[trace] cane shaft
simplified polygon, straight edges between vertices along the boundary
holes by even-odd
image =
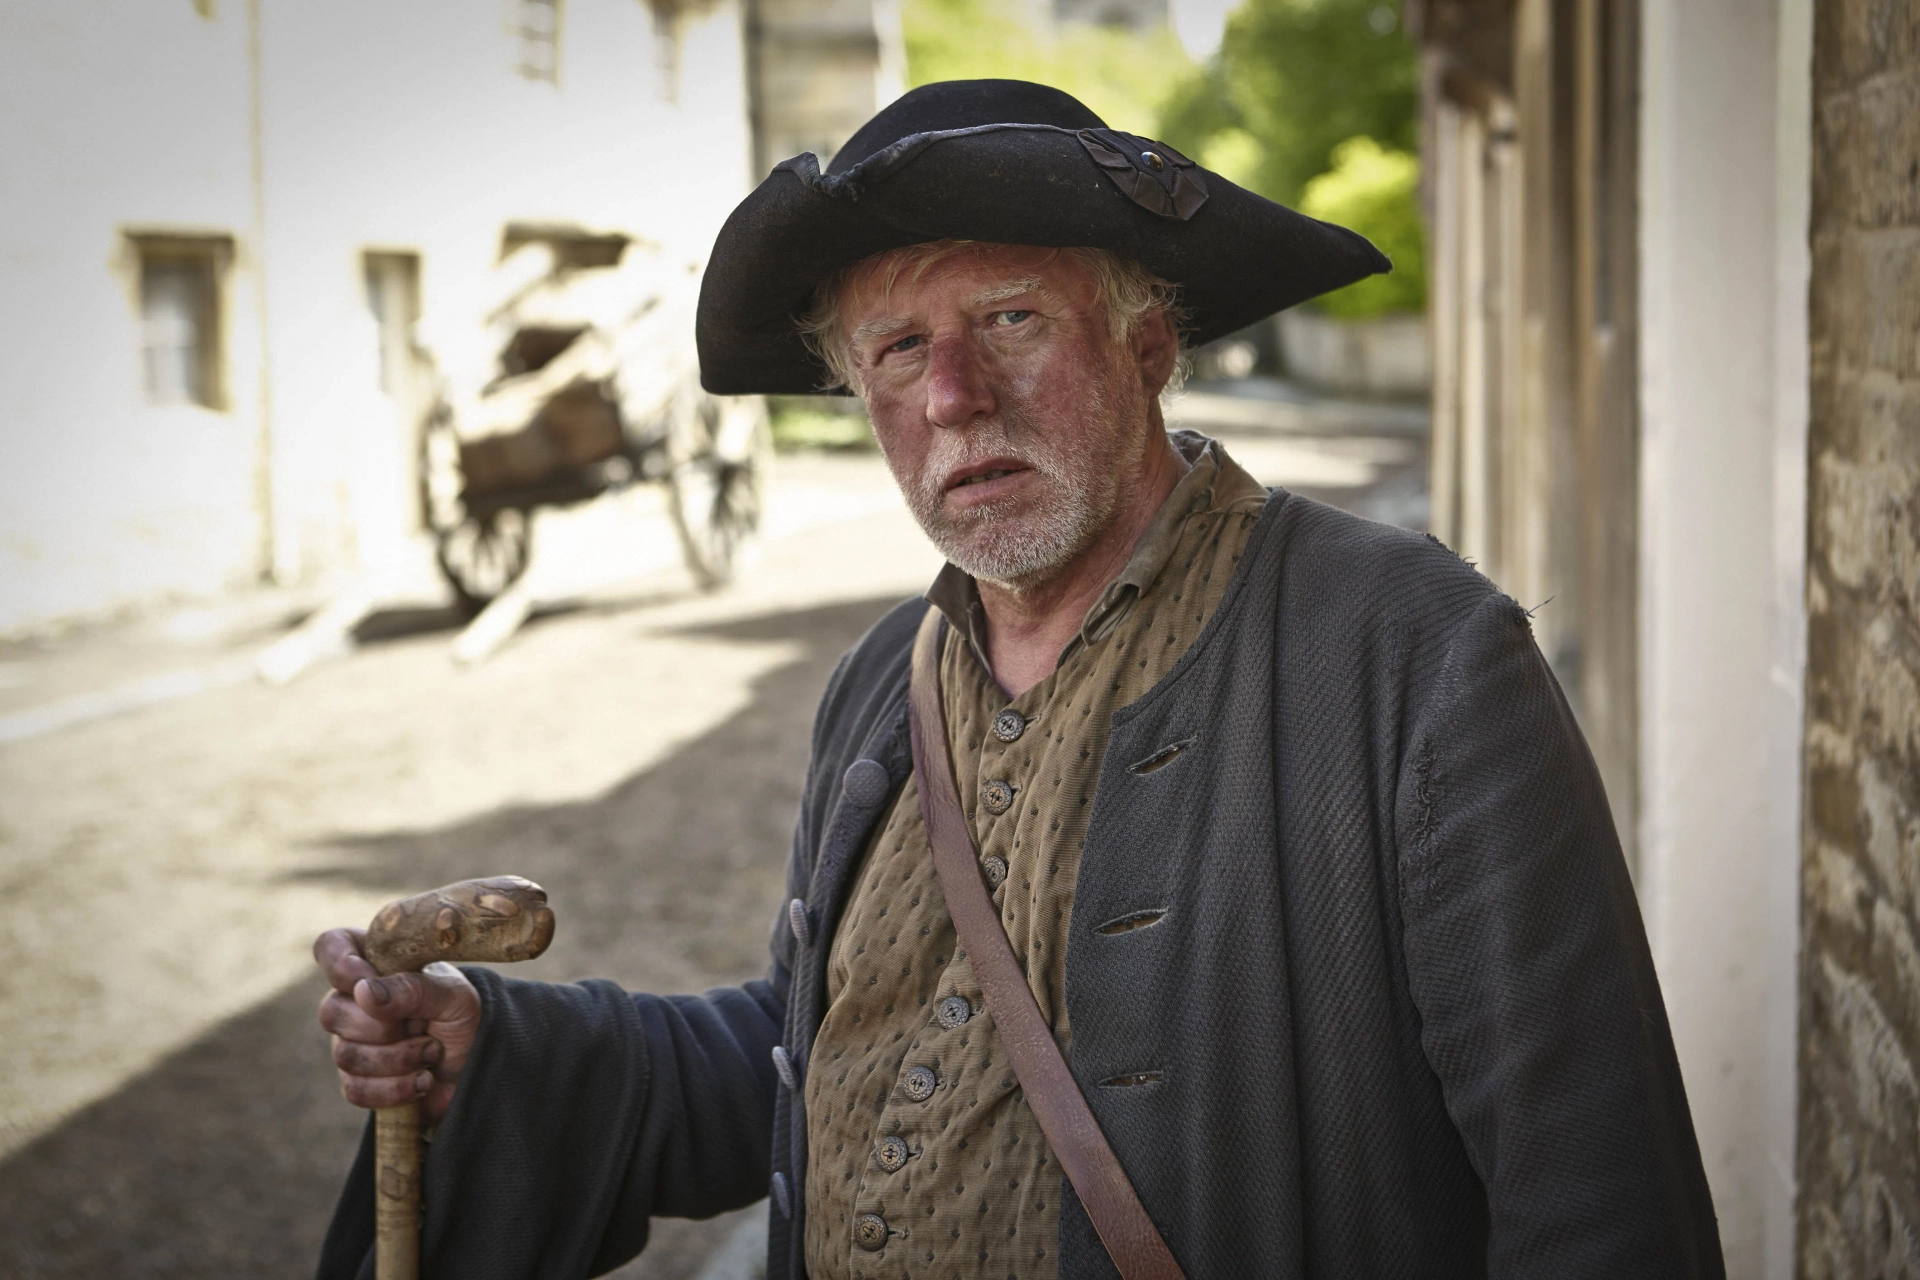
[[[419,1231],[421,1196],[421,1106],[417,1101],[375,1111],[376,1280],[419,1280]]]
[[[552,939],[555,921],[543,888],[519,876],[503,876],[462,882],[386,905],[374,918],[364,936],[364,956],[380,975],[415,972],[437,962],[503,962],[530,959],[542,954]],[[422,1108],[418,1101],[375,1111],[375,1247],[377,1280],[419,1280],[422,1167]]]

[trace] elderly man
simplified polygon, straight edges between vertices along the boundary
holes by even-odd
[[[884,454],[920,524],[950,562],[927,595],[888,614],[842,661],[824,694],[767,978],[700,997],[637,996],[600,982],[556,987],[453,969],[377,981],[344,929],[315,944],[333,989],[321,1011],[349,1099],[371,1107],[423,1096],[439,1124],[426,1171],[425,1271],[440,1276],[585,1276],[613,1267],[644,1247],[650,1215],[708,1215],[770,1195],[772,1277],[1236,1277],[1719,1276],[1716,1228],[1654,971],[1599,780],[1520,608],[1439,544],[1258,485],[1211,440],[1165,429],[1159,407],[1187,334],[1206,339],[1387,266],[1364,240],[1258,199],[1156,143],[1112,131],[1065,94],[1016,82],[963,82],[916,90],[873,119],[821,173],[810,155],[781,165],[727,223],[708,271],[699,330],[707,386],[738,394],[843,386],[863,397]],[[328,1241],[322,1276],[364,1275],[371,1213],[364,1150]]]

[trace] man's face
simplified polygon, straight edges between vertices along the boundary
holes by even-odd
[[[1022,588],[1040,584],[1093,542],[1118,514],[1160,428],[1152,407],[1171,367],[1171,330],[1164,362],[1153,341],[1116,341],[1100,308],[1094,273],[1072,255],[1032,247],[978,246],[936,260],[916,279],[906,271],[887,288],[883,257],[862,265],[847,282],[842,303],[854,368],[881,448],[918,521],[947,559],[978,578]],[[1166,325],[1156,313],[1146,325]]]

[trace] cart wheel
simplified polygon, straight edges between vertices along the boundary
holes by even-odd
[[[467,515],[463,496],[464,480],[460,467],[460,442],[454,427],[452,409],[445,399],[438,399],[425,418],[421,428],[418,476],[421,516],[424,526],[442,540],[465,520]]]
[[[509,507],[479,516],[471,514],[463,497],[464,481],[460,468],[460,444],[448,405],[443,400],[428,415],[421,434],[420,491],[423,521],[435,536],[437,564],[465,610],[475,613],[513,584],[525,571],[529,558],[531,522],[526,512]]]
[[[526,569],[529,557],[531,522],[524,511],[508,507],[483,517],[470,517],[437,538],[437,563],[465,607],[476,612],[516,582]]]
[[[772,461],[772,443],[765,401],[759,397],[717,398],[694,389],[676,407],[670,429],[669,510],[680,539],[686,565],[702,588],[715,589],[732,580],[743,544],[759,527]]]

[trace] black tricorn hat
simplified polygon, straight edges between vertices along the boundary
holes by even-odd
[[[801,394],[828,389],[832,377],[799,336],[794,320],[810,306],[815,288],[836,270],[886,250],[947,238],[1053,247],[1083,246],[1110,249],[1177,285],[1191,317],[1190,340],[1205,343],[1295,304],[1391,268],[1385,256],[1353,231],[1307,217],[1238,187],[1159,143],[1112,129],[1066,92],[1021,80],[935,82],[909,92],[876,115],[841,148],[823,174],[811,153],[783,162],[737,207],[720,232],[703,279],[695,328],[703,385],[715,394]]]

